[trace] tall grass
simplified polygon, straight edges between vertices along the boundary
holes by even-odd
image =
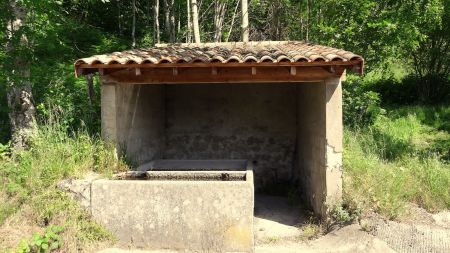
[[[390,218],[395,218],[406,214],[408,203],[415,203],[431,212],[450,208],[450,165],[447,158],[450,147],[450,136],[448,132],[439,130],[436,126],[428,123],[422,113],[425,109],[418,107],[409,107],[390,110],[387,116],[378,117],[372,126],[356,130],[346,130],[344,135],[345,149],[344,158],[345,174],[344,181],[345,185],[344,190],[347,198],[359,203],[365,209],[380,213]],[[439,108],[434,110],[437,114],[448,111]],[[433,111],[432,107],[425,110]]]
[[[2,225],[16,226],[19,232],[23,222],[36,227],[35,231],[51,225],[61,226],[65,228],[63,233],[66,240],[63,251],[68,252],[76,251],[79,246],[103,240],[108,240],[112,238],[107,232],[90,220],[87,214],[65,193],[56,188],[57,183],[62,179],[83,177],[87,172],[94,172],[107,176],[125,167],[116,157],[113,147],[106,144],[97,137],[89,136],[86,131],[69,132],[60,128],[60,124],[51,121],[39,126],[36,134],[33,139],[29,150],[12,155],[4,145],[0,149],[0,234]],[[3,252],[11,246],[11,242],[0,240],[0,251]],[[23,234],[24,238],[30,237],[32,234]]]

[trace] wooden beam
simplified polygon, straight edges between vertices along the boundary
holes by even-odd
[[[216,67],[214,67],[210,70],[212,71],[211,74],[213,75],[217,75],[218,71]]]
[[[178,74],[178,68],[174,68],[172,69],[173,71],[172,72],[174,76],[177,76]]]
[[[135,70],[135,74],[138,76],[141,75],[141,69],[140,68],[136,68]]]
[[[101,68],[98,70],[101,77],[102,76],[105,74],[104,71],[105,73],[104,69]]]
[[[252,67],[251,69],[252,75],[256,75],[257,71],[256,72],[256,67]]]
[[[264,71],[259,71],[254,75],[250,68],[221,68],[219,72],[215,75],[211,75],[211,69],[205,68],[193,68],[185,69],[177,75],[173,75],[173,70],[165,68],[141,69],[141,75],[136,76],[134,72],[129,69],[119,70],[104,77],[111,81],[128,84],[169,84],[216,83],[277,83],[300,82],[318,82],[326,79],[330,77],[336,77],[337,73],[330,73],[321,67],[306,67],[301,70],[296,72],[296,75],[291,75],[291,73],[284,68],[272,67],[274,68],[265,68]]]

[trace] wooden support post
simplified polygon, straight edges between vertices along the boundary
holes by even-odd
[[[297,74],[297,70],[296,72],[297,68],[295,66],[291,66],[290,69],[290,74],[294,76]]]
[[[176,76],[178,75],[178,68],[173,68],[173,75]]]
[[[216,67],[213,67],[212,70],[211,74],[212,72],[212,75],[217,75],[218,71]]]
[[[136,76],[142,75],[141,74],[141,69],[140,68],[136,68],[135,71]]]
[[[252,73],[252,75],[256,75],[257,71],[256,72],[256,67],[252,67],[251,69]]]
[[[102,76],[104,75],[104,69],[103,68],[99,68],[99,75]]]

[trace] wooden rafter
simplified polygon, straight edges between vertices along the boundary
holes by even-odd
[[[321,81],[331,77],[340,77],[345,71],[345,67],[336,67],[336,72],[330,73],[325,67],[296,67],[294,75],[292,68],[286,66],[284,67],[265,67],[263,71],[255,67],[244,67],[238,68],[234,67],[220,68],[214,70],[214,68],[188,68],[178,69],[176,75],[173,68],[141,68],[140,75],[136,75],[135,69],[130,68],[119,70],[109,73],[103,74],[103,79],[108,81],[129,84],[178,84],[201,83],[268,83],[311,82]]]

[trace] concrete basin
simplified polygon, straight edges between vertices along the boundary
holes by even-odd
[[[253,173],[251,164],[244,160],[158,160],[139,167],[140,172],[131,173],[122,180],[97,180],[92,182],[91,189],[91,211],[94,219],[102,224],[116,236],[120,243],[151,249],[166,249],[209,252],[253,252],[254,245],[253,222],[254,196]]]

